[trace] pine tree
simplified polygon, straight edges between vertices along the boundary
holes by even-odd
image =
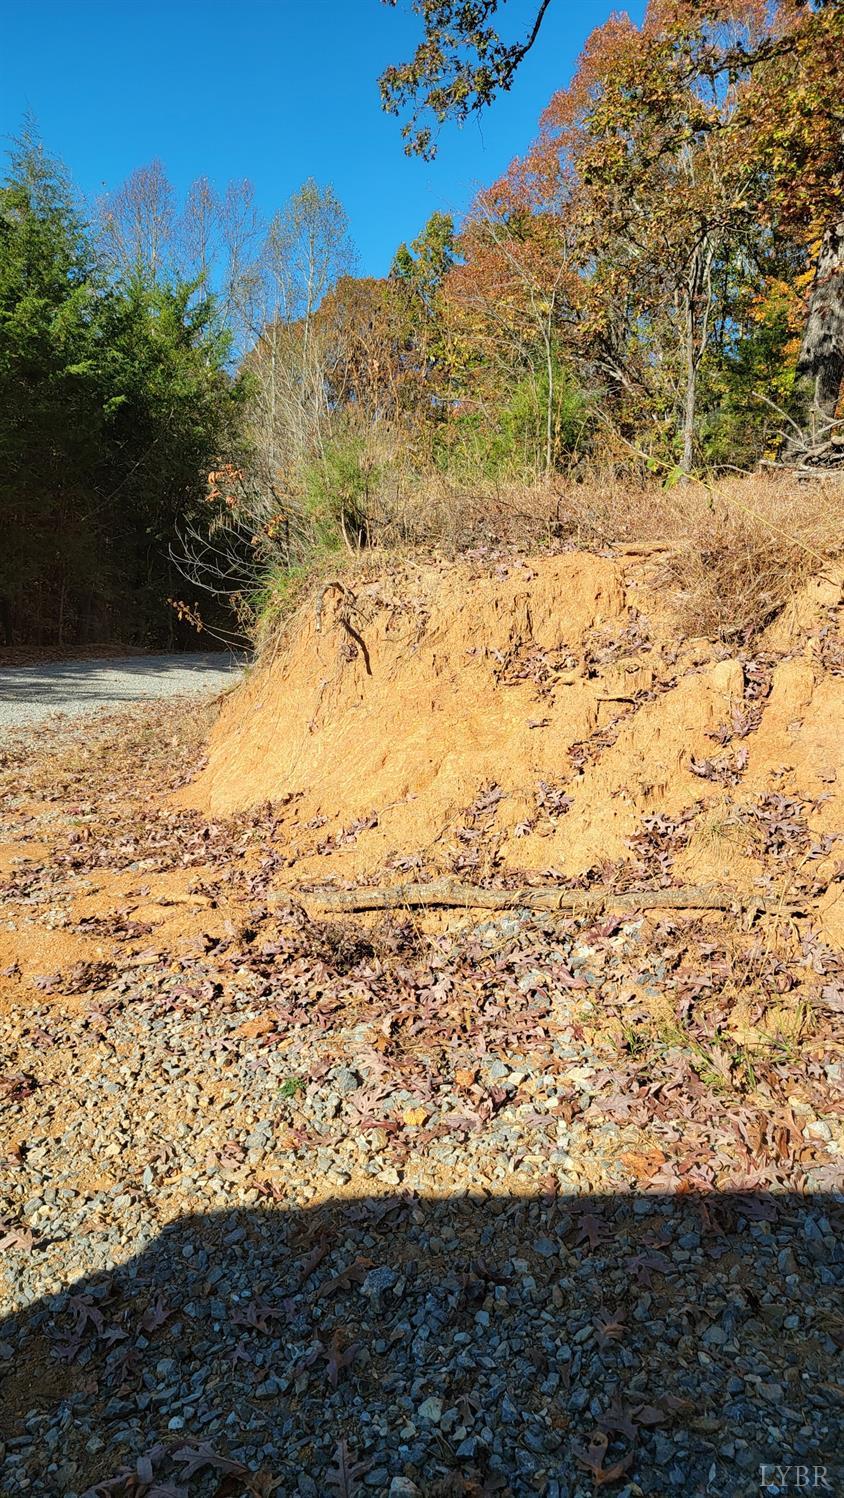
[[[63,168],[49,157],[29,124],[11,153],[9,173],[0,190],[0,504],[5,542],[0,558],[0,627],[7,636],[24,600],[32,622],[46,621],[60,643],[65,631],[72,579],[95,564],[90,532],[80,521],[92,502],[102,427],[97,375],[98,285],[95,264]]]

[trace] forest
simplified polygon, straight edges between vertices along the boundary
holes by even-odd
[[[182,645],[201,626],[214,638],[248,638],[326,554],[418,542],[473,544],[507,513],[533,514],[528,496],[542,493],[541,525],[565,524],[567,501],[618,484],[673,494],[683,484],[788,467],[804,474],[836,465],[844,454],[840,404],[844,359],[844,12],[840,5],[750,0],[651,0],[641,28],[619,14],[591,34],[574,75],[546,104],[532,146],[468,205],[460,222],[436,211],[411,243],[398,245],[387,277],[359,277],[348,219],[331,186],[309,180],[267,220],[248,180],[219,187],[201,177],[180,200],[156,160],[94,204],[82,202],[30,123],[12,149],[0,194],[0,486],[5,544],[0,555],[0,643]],[[496,6],[418,5],[427,31],[417,55],[381,78],[384,107],[404,115],[408,151],[435,151],[437,121],[466,118],[509,82],[524,47],[507,47],[488,24]]]

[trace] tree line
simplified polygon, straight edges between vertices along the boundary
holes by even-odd
[[[695,472],[748,471],[761,461],[824,465],[842,458],[841,387],[844,374],[844,7],[784,0],[651,0],[641,27],[617,14],[590,36],[573,79],[547,103],[530,149],[475,198],[460,224],[437,212],[381,278],[359,276],[347,218],[332,189],[309,181],[268,220],[259,213],[251,184],[194,183],[179,204],[159,162],[143,168],[85,216],[60,170],[30,133],[17,145],[0,197],[0,481],[7,543],[0,566],[0,634],[54,643],[102,638],[172,640],[183,616],[248,628],[326,549],[384,544],[419,533],[434,482],[460,492],[608,469],[669,484]],[[433,154],[437,122],[487,106],[540,36],[545,0],[526,39],[509,44],[493,29],[498,3],[418,2],[425,32],[416,56],[381,79],[385,106],[405,114],[408,149]]]
[[[337,273],[322,300],[293,320],[268,320],[248,358],[263,400],[265,471],[257,486],[254,465],[230,484],[226,530],[233,548],[248,534],[257,571],[275,566],[280,589],[316,546],[369,543],[419,533],[433,475],[463,487],[552,480],[560,472],[586,477],[597,468],[669,484],[695,473],[745,472],[764,462],[809,468],[844,460],[844,424],[838,420],[844,367],[844,6],[778,0],[651,0],[641,27],[617,14],[591,34],[572,80],[548,101],[530,149],[473,201],[460,225],[436,212],[415,241],[398,249],[389,275],[379,280]],[[437,124],[487,106],[537,40],[546,0],[525,40],[508,43],[493,28],[498,0],[467,6],[460,0],[417,1],[425,32],[415,57],[382,78],[385,107],[410,116],[404,128],[409,151],[434,154]]]
[[[844,7],[821,0],[650,0],[642,27],[617,14],[591,35],[571,83],[550,99],[533,148],[475,203],[462,232],[463,269],[452,276],[446,295],[451,326],[469,347],[480,337],[533,341],[548,394],[546,467],[552,463],[552,346],[586,391],[600,392],[602,417],[631,449],[687,473],[696,465],[749,464],[766,451],[776,431],[790,425],[797,447],[813,440],[836,416],[844,371]],[[386,107],[410,116],[404,128],[409,150],[429,157],[437,147],[431,126],[453,116],[464,120],[506,86],[537,35],[550,1],[537,5],[533,27],[523,43],[505,43],[494,28],[498,0],[474,6],[416,0],[426,32],[414,58],[381,78]]]
[[[127,241],[120,254],[104,223],[87,223],[61,165],[50,157],[29,126],[12,150],[0,197],[0,506],[4,538],[0,551],[0,643],[62,645],[116,641],[172,641],[178,621],[165,602],[174,582],[167,552],[175,526],[200,503],[211,455],[236,440],[242,416],[242,393],[228,366],[230,339],[220,320],[216,303],[194,271],[155,275]]]

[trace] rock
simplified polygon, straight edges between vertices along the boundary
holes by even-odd
[[[510,1076],[510,1067],[500,1059],[495,1059],[489,1066],[487,1070],[487,1075],[491,1081],[502,1081]]]
[[[441,1420],[443,1408],[443,1402],[438,1396],[430,1396],[418,1407],[417,1414],[419,1418],[429,1424],[438,1424]]]
[[[533,1247],[535,1252],[544,1258],[550,1258],[555,1256],[558,1251],[558,1244],[547,1237],[540,1237],[534,1242]]]
[[[361,1082],[357,1073],[350,1068],[342,1066],[337,1068],[331,1073],[337,1091],[344,1096],[360,1088]]]
[[[380,1266],[369,1271],[361,1287],[363,1294],[370,1296],[378,1296],[394,1286],[398,1278],[398,1272],[387,1266]]]

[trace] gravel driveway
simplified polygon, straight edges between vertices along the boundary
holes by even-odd
[[[56,712],[76,716],[102,708],[113,708],[147,699],[218,691],[235,680],[243,665],[243,661],[226,653],[204,652],[53,663],[0,669],[0,735],[5,729],[25,727],[39,722]]]

